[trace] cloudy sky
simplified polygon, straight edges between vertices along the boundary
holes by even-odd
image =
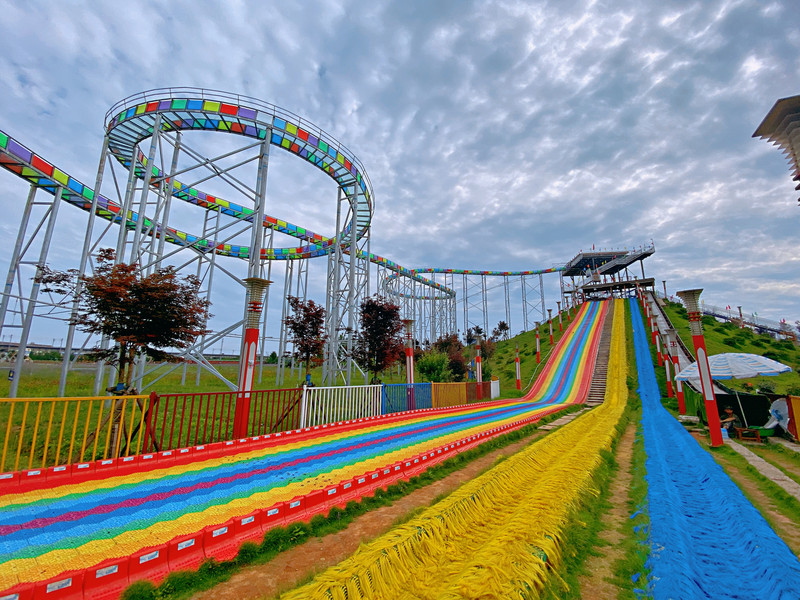
[[[407,266],[513,270],[550,267],[591,248],[629,248],[654,241],[657,253],[644,263],[647,274],[666,280],[669,291],[702,286],[706,303],[738,305],[772,319],[800,320],[800,264],[797,196],[786,161],[777,149],[750,136],[777,99],[800,94],[800,30],[793,1],[578,1],[538,2],[486,1],[162,2],[0,1],[0,32],[5,46],[0,58],[0,128],[77,178],[93,183],[100,153],[104,113],[120,98],[155,87],[194,86],[243,93],[293,111],[331,133],[359,157],[373,184],[377,204],[371,250]],[[330,236],[333,232],[336,190],[331,181],[289,154],[276,151],[270,169],[268,211]],[[6,171],[0,172],[0,238],[10,250],[14,242],[27,187]],[[56,234],[59,250],[50,261],[61,267],[76,266],[86,216],[68,205],[62,209]],[[0,272],[5,273],[9,255],[0,256]],[[324,269],[315,267],[318,287]]]

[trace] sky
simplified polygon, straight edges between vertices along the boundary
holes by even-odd
[[[98,169],[105,112],[120,99],[148,89],[175,86],[210,88],[256,97],[296,113],[333,135],[357,155],[372,182],[376,204],[370,250],[406,266],[506,270],[547,269],[592,248],[631,248],[654,242],[657,253],[645,261],[646,274],[667,282],[668,292],[700,287],[706,303],[736,306],[770,319],[800,320],[800,254],[797,250],[800,213],[787,161],[775,147],[751,135],[777,99],[800,94],[800,33],[794,1],[649,1],[323,1],[20,2],[0,0],[0,34],[5,44],[0,59],[0,129],[77,178],[91,185]],[[271,155],[267,211],[330,237],[335,229],[336,188],[328,178],[287,153],[276,150]],[[0,239],[8,250],[0,258],[0,273],[5,274],[28,189],[13,173],[0,172]],[[60,211],[49,262],[57,268],[77,267],[86,216],[70,205]],[[223,290],[212,299],[218,318],[242,312],[242,293]],[[318,260],[310,269],[310,296],[324,301],[324,263]],[[212,156],[230,143],[206,137],[197,143]],[[546,276],[546,304],[554,306],[558,277]],[[180,209],[187,229],[198,226],[198,212]],[[491,300],[494,324],[502,297]],[[39,328],[39,342],[58,333]],[[511,331],[522,326],[517,314]]]

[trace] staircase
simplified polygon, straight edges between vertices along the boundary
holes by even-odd
[[[599,346],[593,373],[592,377],[592,381],[585,404],[590,407],[599,405],[603,403],[606,389],[607,370],[608,366],[613,323],[613,311],[608,311],[605,318],[599,342]]]

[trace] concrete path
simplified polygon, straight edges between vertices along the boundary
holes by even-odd
[[[769,437],[770,443],[777,443],[797,453],[800,453],[800,444],[793,443],[785,439],[776,437]]]
[[[788,493],[800,501],[800,485],[786,475],[776,467],[761,458],[738,442],[728,439],[725,443],[744,458],[763,475],[778,485]]]
[[[544,430],[548,431],[556,428],[566,424],[570,422],[585,412],[591,409],[593,407],[585,407],[579,411],[566,415],[552,422],[542,426],[537,429]]]

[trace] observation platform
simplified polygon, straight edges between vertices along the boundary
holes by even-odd
[[[652,289],[655,284],[655,278],[646,278],[644,279],[638,279],[622,280],[606,282],[590,282],[584,285],[579,288],[585,295],[587,299],[591,299],[611,297],[622,297],[626,291],[634,291],[638,287],[645,289]]]

